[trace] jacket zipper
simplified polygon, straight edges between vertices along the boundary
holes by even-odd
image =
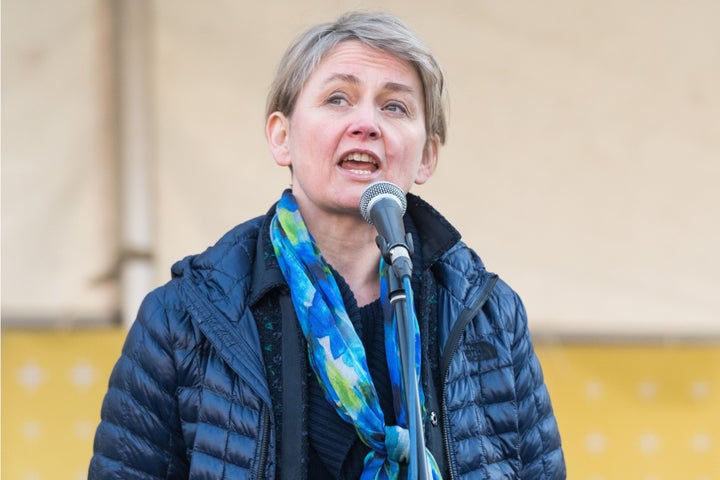
[[[475,303],[470,307],[465,308],[459,316],[448,338],[442,364],[442,388],[441,402],[443,429],[443,439],[451,480],[456,479],[455,468],[452,462],[450,451],[449,433],[447,415],[447,400],[446,387],[450,364],[459,345],[460,338],[469,322],[473,319],[482,307],[489,297],[499,277],[495,276],[490,279],[488,284]]]
[[[265,475],[266,463],[269,449],[270,421],[269,408],[264,407],[262,432],[260,440],[261,442],[261,448],[258,460],[257,479],[262,480],[266,479]]]

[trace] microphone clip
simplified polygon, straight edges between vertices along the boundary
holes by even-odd
[[[411,234],[406,232],[405,239],[405,243],[397,242],[391,245],[387,241],[382,235],[377,235],[376,240],[377,245],[385,262],[389,264],[399,279],[412,276],[412,257],[414,254],[414,247]]]

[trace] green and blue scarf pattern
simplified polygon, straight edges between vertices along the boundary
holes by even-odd
[[[395,480],[399,478],[402,463],[408,463],[410,452],[410,443],[404,404],[401,362],[397,349],[398,333],[394,315],[386,315],[385,330],[386,355],[392,387],[397,426],[387,426],[368,367],[364,348],[348,316],[336,281],[329,266],[325,261],[306,226],[291,192],[286,189],[278,204],[270,229],[271,239],[282,272],[290,287],[291,295],[300,326],[307,341],[309,360],[328,401],[333,405],[341,418],[355,427],[359,437],[371,450],[365,459],[362,479]],[[381,262],[381,295],[384,308],[387,309],[387,265]],[[420,378],[420,344],[417,319],[413,318],[415,333],[417,379]],[[434,479],[441,479],[435,460],[427,449],[426,454]]]

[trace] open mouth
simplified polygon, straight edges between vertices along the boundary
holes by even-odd
[[[341,167],[354,173],[362,175],[368,175],[374,172],[378,169],[378,164],[372,156],[366,153],[356,152],[352,152],[342,159],[340,163]]]

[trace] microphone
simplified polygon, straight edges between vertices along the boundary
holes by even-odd
[[[402,218],[407,208],[407,200],[401,188],[391,182],[381,181],[370,184],[364,191],[360,199],[360,211],[364,219],[369,223],[375,226],[379,234],[376,238],[376,242],[386,262],[392,266],[399,278],[412,276],[412,265],[411,256],[413,252],[412,237],[405,232]]]

